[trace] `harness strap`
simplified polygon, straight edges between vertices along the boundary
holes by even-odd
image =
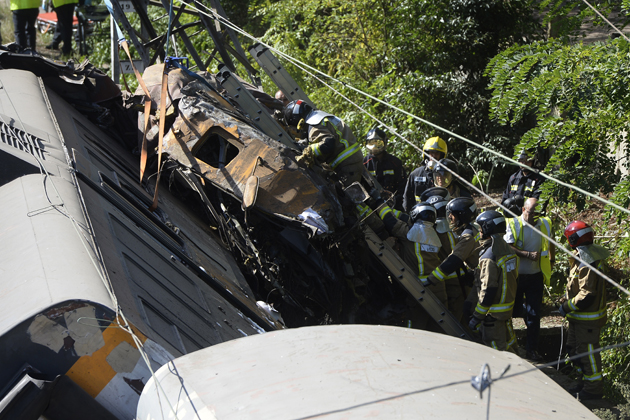
[[[158,202],[158,190],[161,172],[161,161],[166,115],[166,98],[168,91],[168,71],[165,63],[163,66],[161,93],[160,100],[160,113],[159,130],[158,159],[157,174],[155,186],[155,190],[152,204],[148,211],[154,212],[157,208]]]

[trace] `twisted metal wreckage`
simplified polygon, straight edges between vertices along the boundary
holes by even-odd
[[[365,203],[380,186],[366,171],[361,182],[344,189],[333,171],[322,166],[302,167],[295,160],[301,149],[272,114],[283,105],[263,91],[254,73],[250,84],[237,76],[228,49],[252,71],[235,36],[230,48],[208,17],[200,14],[200,23],[209,31],[224,62],[217,75],[192,71],[179,61],[164,57],[165,36],[157,37],[139,0],[133,0],[150,40],[139,41],[116,1],[111,4],[112,16],[127,29],[147,67],[137,93],[122,92],[114,82],[87,61],[80,64],[54,62],[37,55],[0,51],[0,160],[0,219],[7,224],[0,234],[0,253],[3,257],[2,280],[5,292],[0,312],[1,391],[0,414],[25,418],[83,418],[134,418],[140,394],[156,370],[179,356],[240,337],[297,326],[350,323],[404,325],[417,314],[428,314],[446,334],[471,340],[470,334],[417,278],[386,242],[386,234],[376,213],[362,219],[355,210],[357,203]],[[266,47],[256,44],[248,51],[289,99],[309,100]],[[208,67],[193,48],[189,53],[200,68]],[[151,64],[160,56],[173,67]],[[176,29],[183,6],[170,23]],[[176,33],[192,48],[184,30]]]

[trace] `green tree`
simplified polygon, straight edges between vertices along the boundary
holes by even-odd
[[[619,39],[605,44],[586,46],[582,45],[566,46],[554,41],[540,42],[525,46],[515,46],[498,55],[490,64],[487,71],[491,79],[492,100],[490,109],[492,118],[501,124],[510,126],[535,117],[536,125],[523,135],[519,148],[537,148],[549,150],[551,155],[544,171],[559,179],[594,193],[611,193],[617,191],[613,198],[623,206],[630,204],[627,193],[628,177],[615,173],[617,158],[612,152],[625,147],[626,152],[621,161],[627,170],[630,166],[627,133],[629,125],[630,93],[626,80],[630,74],[630,45],[625,40]],[[585,207],[585,196],[549,181],[545,186],[545,194],[559,202],[575,201],[579,211]]]
[[[542,33],[533,18],[529,1],[477,0],[405,1],[361,0],[350,3],[338,0],[328,1],[297,0],[292,2],[261,3],[253,6],[257,16],[264,19],[265,41],[328,74],[414,114],[466,137],[510,151],[516,137],[513,128],[506,130],[490,123],[487,110],[490,99],[484,70],[488,62],[499,52],[515,43],[522,43]],[[313,79],[307,78],[297,69],[292,69],[319,107],[338,114],[352,125],[359,137],[374,125],[373,121]],[[335,86],[420,147],[426,138],[437,133],[434,129],[388,108],[361,97],[340,86]],[[417,165],[422,159],[414,149],[399,141],[393,141],[393,150],[411,166]],[[479,165],[481,156],[478,152],[466,154],[467,146],[449,140],[453,156]]]

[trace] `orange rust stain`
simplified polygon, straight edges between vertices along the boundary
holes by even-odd
[[[90,355],[80,357],[66,374],[78,385],[88,393],[91,397],[95,398],[114,377],[117,374],[109,364],[106,359],[113,349],[123,342],[127,342],[137,349],[137,347],[131,335],[124,330],[118,327],[118,322],[114,322],[102,332],[105,345]],[[147,338],[135,328],[131,327],[133,331],[143,344]]]

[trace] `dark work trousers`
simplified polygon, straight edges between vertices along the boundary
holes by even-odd
[[[518,276],[517,283],[518,283],[513,312],[513,318],[522,317],[527,327],[526,351],[537,351],[540,329],[540,324],[542,300],[544,288],[544,278],[542,272],[532,274],[523,274]]]
[[[29,8],[31,9],[12,10],[15,40],[15,42],[24,49],[29,48],[35,52],[36,46],[36,22],[39,12],[39,8]]]
[[[72,48],[72,39],[73,19],[76,3],[71,4],[67,4],[57,7],[54,9],[57,16],[57,23],[52,44],[58,47],[63,40],[62,53],[67,54],[71,52]]]

